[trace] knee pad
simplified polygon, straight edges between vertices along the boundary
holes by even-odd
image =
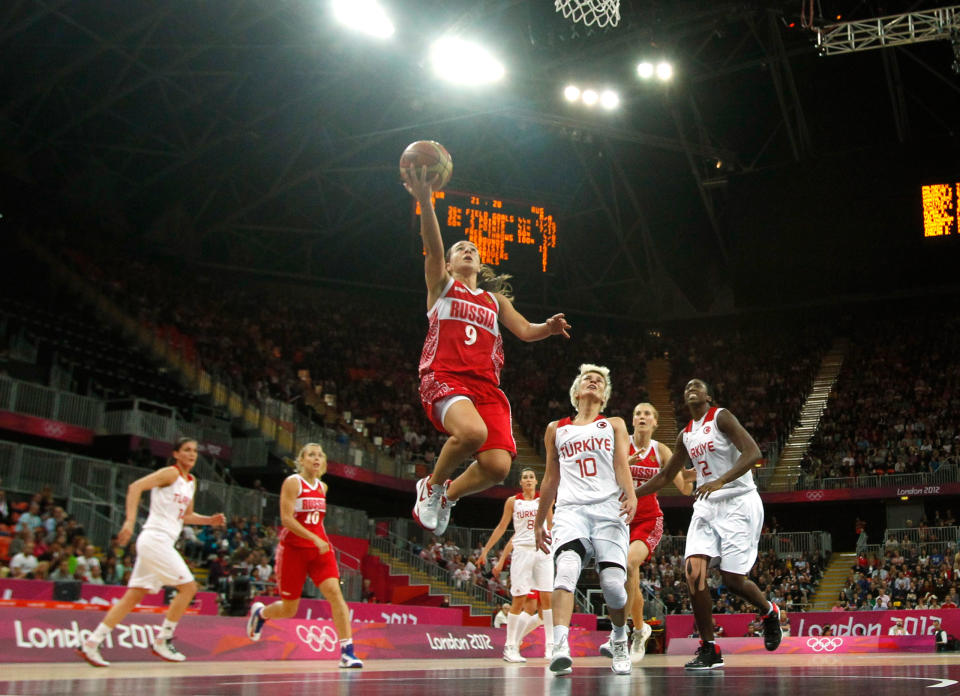
[[[583,561],[580,555],[575,551],[568,548],[560,551],[557,555],[555,561],[555,569],[554,588],[565,590],[572,593],[575,591],[582,568]]]
[[[626,570],[619,565],[611,564],[605,566],[600,569],[599,574],[600,585],[605,601],[610,609],[618,610],[625,607],[627,600],[627,594],[625,586],[626,578]]]

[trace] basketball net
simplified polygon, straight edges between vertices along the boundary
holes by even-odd
[[[618,25],[620,19],[619,8],[619,0],[555,0],[555,9],[573,22],[581,22],[588,26],[596,25],[601,28]]]

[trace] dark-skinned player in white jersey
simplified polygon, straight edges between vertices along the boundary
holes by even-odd
[[[688,532],[685,553],[685,574],[692,600],[695,620],[701,640],[696,656],[684,666],[689,670],[709,670],[723,667],[722,653],[715,643],[712,612],[712,599],[707,583],[708,568],[718,564],[724,585],[736,595],[750,602],[760,611],[765,649],[775,651],[781,642],[780,611],[747,576],[756,559],[764,511],[751,471],[762,454],[753,438],[729,410],[714,406],[712,391],[705,381],[694,378],[685,385],[684,398],[692,419],[679,433],[673,454],[658,474],[636,490],[638,498],[654,493],[691,463],[697,474],[694,509]]]

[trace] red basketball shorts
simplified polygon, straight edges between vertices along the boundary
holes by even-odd
[[[516,457],[516,445],[512,432],[512,416],[509,402],[501,390],[488,382],[450,373],[428,372],[421,377],[420,390],[421,403],[432,424],[441,432],[447,433],[436,411],[435,404],[449,397],[456,396],[464,396],[472,402],[487,428],[487,439],[477,452],[498,449],[507,450],[512,457]]]
[[[276,576],[281,598],[289,600],[301,598],[305,579],[309,576],[317,587],[327,579],[340,577],[335,555],[332,546],[329,552],[321,554],[315,546],[308,547],[294,546],[281,543],[277,546],[276,561]]]
[[[635,541],[641,541],[647,546],[649,555],[653,554],[654,550],[661,540],[663,533],[663,516],[656,517],[637,520],[633,520],[630,525],[630,541],[631,545]]]

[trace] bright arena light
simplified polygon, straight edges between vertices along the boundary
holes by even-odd
[[[583,91],[582,95],[582,99],[584,103],[588,106],[592,106],[598,102],[599,96],[595,90],[588,89]]]
[[[645,79],[649,79],[653,76],[654,72],[654,67],[651,63],[647,62],[642,62],[637,65],[637,71],[640,78]]]
[[[611,90],[604,90],[600,97],[601,106],[605,109],[610,110],[617,108],[620,102],[618,94]]]
[[[333,0],[332,7],[335,17],[343,24],[357,31],[379,38],[387,38],[393,35],[396,28],[384,9],[374,0]]]
[[[441,78],[450,82],[470,85],[485,84],[499,81],[505,74],[504,66],[485,49],[477,44],[454,37],[446,37],[438,40],[432,45],[430,58],[435,73]]]
[[[573,85],[568,85],[564,90],[564,96],[567,101],[573,102],[579,99],[581,94],[580,90],[577,86]]]
[[[671,64],[667,62],[659,62],[656,67],[656,73],[658,78],[662,81],[669,81],[673,76],[673,68]]]

